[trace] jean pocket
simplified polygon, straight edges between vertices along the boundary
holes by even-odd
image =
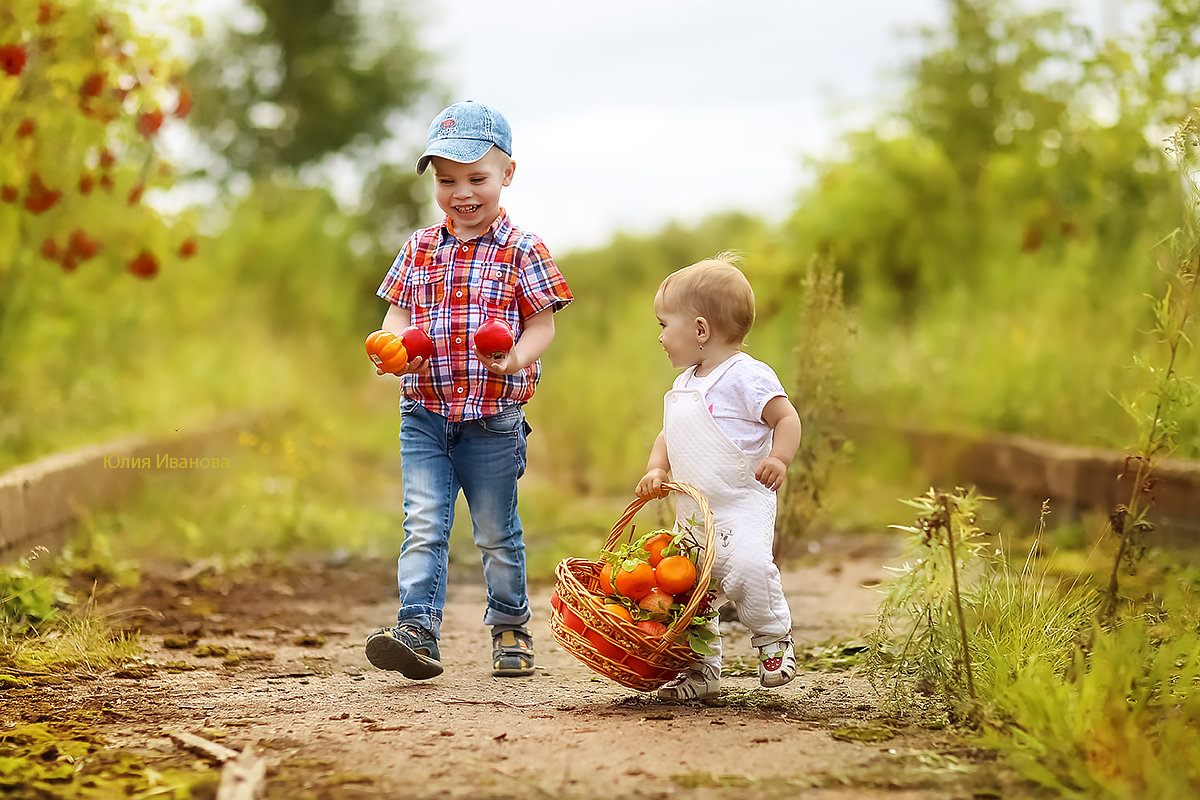
[[[518,405],[513,405],[496,414],[481,418],[478,423],[482,429],[489,433],[497,435],[515,435],[524,430],[525,420],[523,409]]]

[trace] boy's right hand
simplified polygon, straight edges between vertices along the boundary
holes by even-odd
[[[389,373],[377,367],[377,375],[391,374],[397,376],[401,376],[406,374],[419,372],[428,371],[428,361],[420,356],[416,356],[409,360],[403,369],[397,372]]]
[[[639,498],[660,498],[664,497],[669,493],[661,486],[668,478],[666,471],[656,468],[648,471],[639,482],[635,490],[635,495]]]

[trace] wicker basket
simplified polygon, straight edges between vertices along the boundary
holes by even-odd
[[[557,565],[550,626],[556,641],[590,668],[623,686],[641,691],[651,691],[666,683],[696,658],[686,638],[686,631],[706,592],[701,588],[694,591],[678,619],[660,637],[649,634],[632,623],[602,611],[599,578],[604,562],[579,558],[566,558]],[[688,495],[697,503],[704,519],[705,538],[702,559],[697,571],[697,587],[708,587],[715,553],[714,542],[715,533],[714,520],[705,497],[688,484],[666,482],[663,489]],[[649,500],[640,498],[631,503],[611,531],[604,549],[611,549],[620,538],[626,526]]]

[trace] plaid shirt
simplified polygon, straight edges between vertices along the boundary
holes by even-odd
[[[401,376],[402,395],[449,419],[459,421],[489,416],[512,404],[529,401],[542,373],[540,360],[513,375],[490,374],[474,355],[472,335],[486,317],[497,316],[508,322],[519,340],[527,318],[548,309],[559,311],[574,299],[563,277],[541,239],[514,226],[504,209],[486,232],[465,243],[454,237],[449,220],[415,232],[402,248],[378,290],[379,296],[410,311],[413,323],[427,330],[436,348],[427,373]]]

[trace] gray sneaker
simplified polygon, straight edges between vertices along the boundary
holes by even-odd
[[[526,628],[518,626],[497,626],[492,628],[492,652],[493,666],[492,675],[496,677],[519,677],[534,675],[534,651],[532,637]]]
[[[366,641],[365,651],[368,661],[377,668],[399,672],[410,679],[424,680],[439,676],[443,671],[437,641],[430,633],[415,625],[402,624],[396,627],[380,629],[371,634]]]

